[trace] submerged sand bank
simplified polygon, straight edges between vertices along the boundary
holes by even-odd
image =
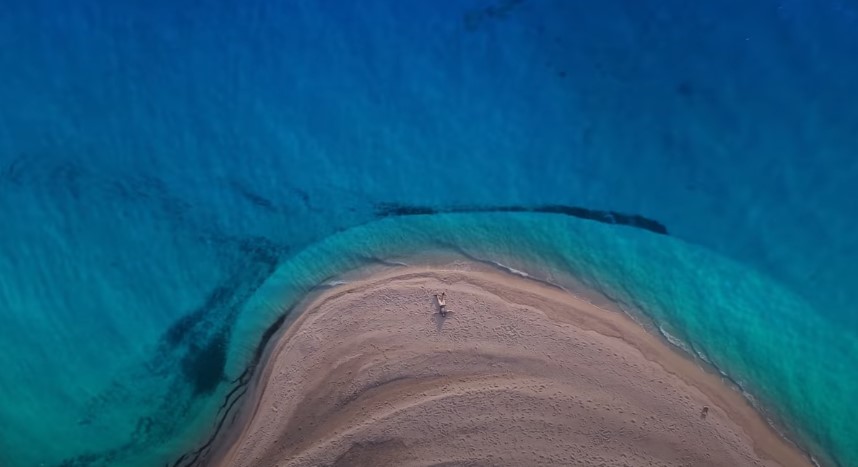
[[[738,393],[660,341],[622,314],[601,309],[562,290],[464,261],[445,266],[395,268],[375,273],[325,291],[301,306],[301,315],[273,345],[258,387],[248,397],[246,423],[224,439],[235,439],[231,446],[219,446],[215,466],[334,465],[787,465],[811,465],[805,455],[780,438]],[[436,313],[434,294],[445,290],[450,313],[445,319]]]

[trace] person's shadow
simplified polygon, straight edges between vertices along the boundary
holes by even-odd
[[[440,333],[446,320],[447,316],[441,315],[438,303],[435,297],[431,297],[431,305],[434,311],[432,317],[432,318],[435,323],[437,332]],[[447,313],[449,316],[449,311]]]

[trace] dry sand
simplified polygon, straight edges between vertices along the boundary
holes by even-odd
[[[604,310],[557,288],[462,262],[440,267],[404,267],[381,271],[326,291],[301,305],[302,315],[272,344],[264,373],[245,406],[245,423],[230,435],[234,442],[220,446],[216,465],[226,466],[539,465],[681,466],[810,465],[806,456],[779,437],[738,393],[620,313]],[[439,316],[433,294],[446,290],[449,316]],[[711,408],[705,418],[700,415],[704,406]]]

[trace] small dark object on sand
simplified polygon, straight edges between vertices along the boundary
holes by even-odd
[[[705,419],[707,416],[709,412],[709,408],[708,406],[704,406],[701,412],[701,418]]]

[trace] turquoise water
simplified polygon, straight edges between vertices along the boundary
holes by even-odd
[[[205,458],[196,454],[239,395],[264,334],[300,295],[329,277],[369,262],[443,246],[489,260],[520,262],[545,274],[573,274],[630,309],[638,309],[743,386],[774,418],[783,419],[822,462],[858,466],[855,396],[858,386],[858,318],[850,299],[858,280],[858,216],[854,206],[858,176],[858,7],[848,1],[590,2],[540,0],[481,2],[306,1],[138,2],[36,0],[8,2],[0,15],[0,304],[0,465],[188,465]],[[650,222],[617,222],[621,213],[639,217]],[[643,227],[663,225],[665,235]]]

